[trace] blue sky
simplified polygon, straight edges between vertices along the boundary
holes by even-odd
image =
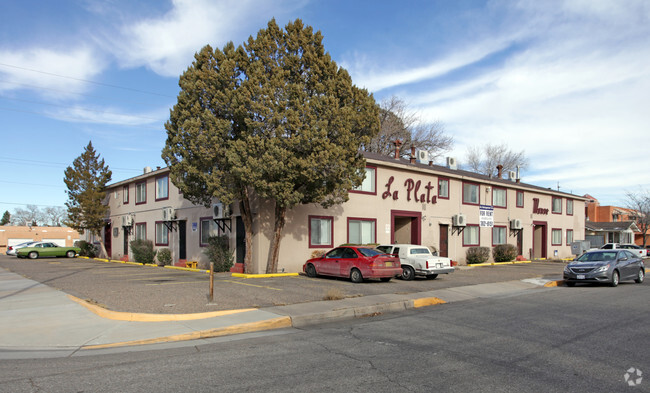
[[[0,131],[3,148],[0,157],[0,213],[30,204],[62,207],[66,199],[63,172],[90,140],[113,171],[113,182],[139,175],[145,166],[164,166],[160,153],[166,138],[164,124],[177,97],[179,75],[192,63],[194,53],[207,44],[219,47],[232,40],[237,46],[275,17],[281,26],[297,18],[323,32],[325,48],[335,60],[349,71],[356,85],[368,88],[378,101],[397,94],[427,122],[441,121],[455,140],[453,155],[462,165],[467,147],[490,143],[506,143],[514,150],[525,150],[531,165],[522,175],[522,181],[581,195],[589,193],[605,204],[624,204],[624,193],[650,187],[650,2],[630,0],[520,1],[325,1],[291,0],[258,1],[178,0],[168,1],[90,0],[4,0],[0,14]]]

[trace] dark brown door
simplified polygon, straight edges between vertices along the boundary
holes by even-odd
[[[517,243],[518,255],[523,255],[523,230],[519,230],[517,233]]]
[[[112,256],[112,235],[111,224],[107,223],[105,227],[104,234],[104,239],[106,251],[108,255],[106,256],[110,259]]]
[[[439,251],[439,255],[443,257],[448,257],[448,230],[449,226],[447,225],[442,225],[441,223],[440,228],[440,234]]]

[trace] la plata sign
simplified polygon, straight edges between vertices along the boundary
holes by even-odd
[[[437,203],[437,196],[433,194],[434,187],[429,180],[424,187],[421,180],[416,181],[410,178],[409,178],[404,181],[404,186],[406,193],[406,197],[407,201],[415,200],[415,202],[433,204]],[[399,200],[399,190],[393,190],[392,188],[394,180],[394,176],[390,176],[385,186],[385,190],[382,194],[382,199],[386,199],[390,197],[394,200]]]

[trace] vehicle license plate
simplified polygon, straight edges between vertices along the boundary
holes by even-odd
[[[577,274],[577,279],[585,279],[585,275],[583,274],[579,274],[578,276]]]
[[[386,262],[385,265],[387,267],[391,267],[393,266],[393,262]]]
[[[442,263],[438,263],[436,264],[437,268],[442,268]]]

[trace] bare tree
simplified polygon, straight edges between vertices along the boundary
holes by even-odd
[[[43,214],[40,210],[37,205],[26,205],[26,209],[20,208],[16,208],[13,215],[11,217],[13,224],[21,226],[38,225],[43,222]]]
[[[650,190],[644,189],[646,190],[641,189],[637,192],[626,191],[626,207],[634,212],[636,219],[635,221],[637,226],[643,235],[643,246],[645,249],[648,229],[650,229]]]
[[[366,151],[389,155],[394,155],[394,142],[399,139],[402,143],[402,156],[408,157],[412,146],[429,153],[430,160],[434,161],[452,148],[454,138],[444,133],[444,125],[439,121],[432,123],[424,123],[416,112],[410,110],[401,98],[393,96],[380,102],[380,133],[365,147]]]
[[[62,226],[63,219],[67,216],[67,211],[63,207],[57,206],[45,207],[42,213],[43,219],[43,224],[45,224],[58,227]]]
[[[504,142],[503,144],[488,144],[480,146],[472,146],[467,148],[466,165],[467,169],[474,172],[495,177],[498,175],[497,165],[503,165],[502,173],[516,170],[518,165],[520,169],[526,169],[528,166],[528,160],[524,151],[516,152],[510,149]]]

